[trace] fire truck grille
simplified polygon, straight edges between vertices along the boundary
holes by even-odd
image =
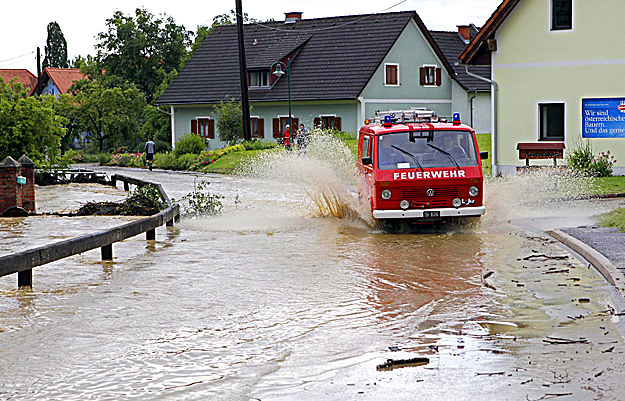
[[[406,188],[402,189],[402,198],[407,200],[425,204],[429,203],[430,207],[441,207],[448,206],[453,198],[459,197],[460,193],[460,187],[456,186],[451,187],[433,187],[411,188]],[[428,196],[428,190],[433,190],[433,196]]]

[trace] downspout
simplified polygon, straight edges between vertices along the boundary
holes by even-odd
[[[468,75],[477,79],[487,82],[491,84],[493,89],[492,91],[493,111],[493,131],[491,135],[492,149],[492,171],[493,177],[497,177],[498,173],[497,141],[497,93],[498,87],[496,81],[480,76],[470,72],[468,65],[464,64],[465,70]]]
[[[473,127],[474,127],[474,123],[473,112],[474,108],[473,107],[473,100],[477,95],[477,89],[475,89],[473,93],[473,95],[470,99],[470,126]]]
[[[166,114],[171,116],[171,113],[160,109],[159,107],[161,106],[157,105],[156,107],[159,112]]]

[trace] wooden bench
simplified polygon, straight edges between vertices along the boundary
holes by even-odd
[[[557,167],[557,159],[563,159],[563,152],[565,148],[564,142],[538,142],[534,143],[517,143],[517,149],[519,152],[519,159],[526,159],[526,167],[530,167],[529,160],[532,159],[553,159],[554,167]]]

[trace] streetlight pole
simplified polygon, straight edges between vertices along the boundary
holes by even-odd
[[[290,65],[291,59],[288,57],[286,66],[283,62],[278,61],[273,63],[270,68],[270,72],[276,65],[276,70],[272,73],[279,77],[286,73],[287,77],[288,87],[288,94],[289,116],[289,129],[292,137],[293,128],[292,123],[291,100],[290,76]],[[281,69],[284,68],[284,71]]]

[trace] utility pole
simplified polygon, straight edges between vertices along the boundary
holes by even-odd
[[[35,94],[40,94],[41,92],[41,73],[42,75],[41,66],[41,56],[40,47],[37,47],[37,82]]]
[[[244,42],[243,23],[243,13],[241,0],[236,0],[237,27],[238,37],[239,60],[241,92],[241,100],[243,123],[243,132],[245,140],[251,140],[250,115],[250,110],[248,92],[245,50]]]

